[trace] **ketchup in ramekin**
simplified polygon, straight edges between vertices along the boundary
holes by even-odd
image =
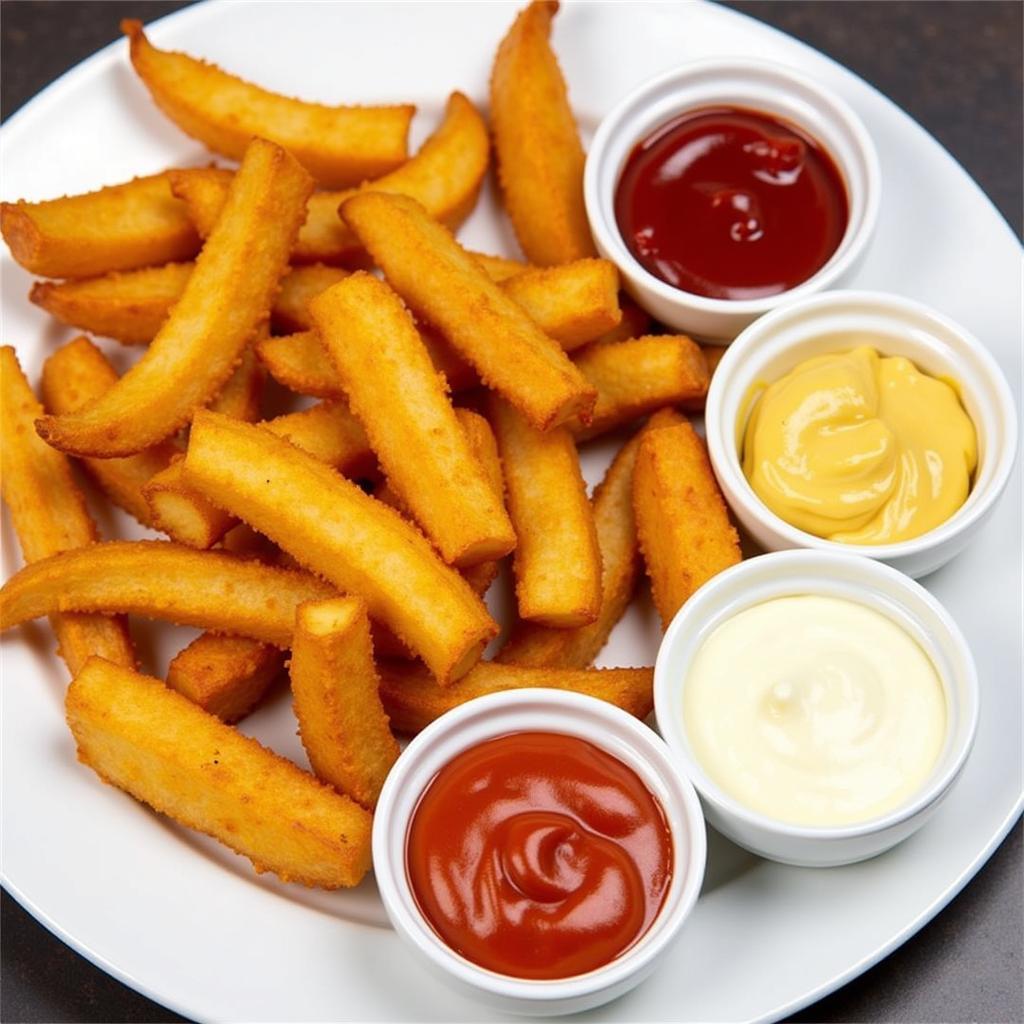
[[[801,128],[760,111],[735,107],[717,106],[686,111],[653,131],[634,147],[619,178],[614,202],[617,225],[630,252],[652,275],[681,290],[710,298],[730,300],[760,299],[782,293],[808,280],[827,263],[842,241],[850,217],[846,186],[833,158],[821,144]]]
[[[461,752],[438,772],[421,796],[410,822],[406,847],[406,870],[417,905],[431,926],[450,948],[481,967],[522,979],[562,979],[590,972],[614,960],[641,939],[660,911],[672,878],[673,840],[662,807],[631,767],[578,736],[526,731],[492,739]]]

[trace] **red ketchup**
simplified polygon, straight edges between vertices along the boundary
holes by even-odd
[[[662,808],[635,772],[622,762],[582,739],[556,733],[517,733],[485,742],[459,754],[436,775],[421,797],[409,827],[406,851],[407,872],[417,904],[439,936],[454,950],[476,964],[502,974],[529,979],[567,978],[599,968],[622,954],[647,931],[663,903],[672,874],[673,843]]]
[[[728,106],[687,111],[659,128],[635,147],[622,172],[615,198],[617,224],[629,250],[650,273],[681,290],[715,299],[746,300],[772,296],[806,281],[826,263],[839,246],[848,222],[848,200],[842,177],[829,153],[802,129],[760,112]]]

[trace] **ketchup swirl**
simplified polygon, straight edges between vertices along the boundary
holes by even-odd
[[[617,958],[647,930],[662,905],[671,876],[672,842],[663,810],[634,771],[615,758],[582,739],[558,734],[520,733],[491,740],[461,753],[441,770],[423,793],[410,825],[406,851],[407,871],[416,901],[433,928],[452,949],[481,966],[520,978],[562,978],[588,972]]]

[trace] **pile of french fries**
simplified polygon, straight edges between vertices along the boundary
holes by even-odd
[[[432,137],[410,158],[405,141],[414,107],[328,107],[272,94],[201,61],[152,47],[138,22],[124,22],[133,67],[164,115],[238,168],[174,169],[85,195],[2,205],[2,234],[17,262],[40,277],[30,299],[64,324],[143,349],[121,377],[88,336],[75,337],[46,360],[38,398],[9,347],[0,350],[2,487],[27,564],[0,589],[1,628],[48,616],[71,675],[66,714],[82,760],[103,778],[179,822],[215,837],[282,879],[329,888],[356,885],[369,868],[372,809],[399,750],[394,733],[414,733],[451,708],[480,695],[520,687],[557,687],[592,694],[643,718],[651,709],[651,670],[590,667],[634,595],[643,563],[663,622],[709,577],[740,559],[738,542],[700,440],[683,412],[700,410],[709,383],[709,355],[686,336],[665,334],[620,294],[617,270],[595,254],[582,205],[583,151],[549,35],[558,4],[537,0],[521,13],[496,52],[489,112],[502,195],[526,260],[467,252],[452,233],[474,208],[492,155],[492,135],[478,107],[457,91]],[[311,775],[235,729],[286,667]],[[130,614],[189,625],[204,631],[172,660],[164,681],[140,673],[125,620]],[[107,499],[169,540],[100,540],[76,480],[77,464]],[[578,444],[630,424],[634,428],[591,498],[581,477]],[[499,630],[482,597],[510,557],[519,617],[495,657],[481,658]],[[265,420],[261,411],[266,375],[317,403]]]

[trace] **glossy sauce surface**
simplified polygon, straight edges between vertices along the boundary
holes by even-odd
[[[761,112],[729,106],[691,110],[663,125],[635,147],[624,168],[616,192],[616,219],[626,245],[647,271],[681,290],[715,299],[748,300],[776,295],[809,279],[829,260],[840,244],[848,222],[848,200],[842,177],[830,155],[818,142],[798,128]]]
[[[561,734],[529,732],[492,739],[459,754],[438,773],[422,795],[409,827],[406,852],[407,872],[415,898],[432,927],[453,950],[482,967],[519,978],[546,979],[571,977],[606,965],[635,943],[649,929],[665,898],[672,875],[673,843],[661,806],[632,769],[587,741]]]

